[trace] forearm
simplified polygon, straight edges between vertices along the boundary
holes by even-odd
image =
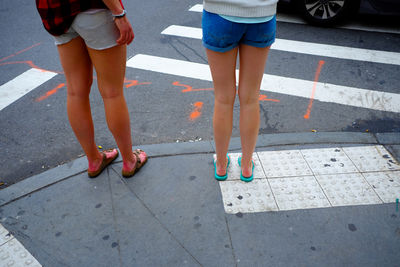
[[[123,6],[122,6],[120,1],[118,0],[102,0],[104,3],[108,8],[111,12],[113,14],[121,14],[123,11]]]

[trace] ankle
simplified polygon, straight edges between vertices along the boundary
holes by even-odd
[[[127,160],[123,160],[123,170],[129,170],[133,169],[136,164],[136,159],[134,156],[132,160],[131,159]]]
[[[248,161],[244,161],[242,158],[241,166],[242,172],[246,173],[250,173],[252,172],[253,164],[253,160],[251,159]]]
[[[217,159],[216,162],[217,167],[225,168],[227,164],[227,159],[221,158],[223,159]]]
[[[89,170],[95,170],[99,167],[101,163],[103,158],[102,159],[103,155],[100,153],[98,153],[98,155],[96,157],[88,158],[88,165]]]

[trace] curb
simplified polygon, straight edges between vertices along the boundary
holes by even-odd
[[[256,149],[268,147],[297,145],[326,144],[370,144],[393,145],[400,145],[400,133],[379,133],[375,134],[369,133],[347,132],[314,132],[310,133],[294,133],[272,134],[259,135],[258,140],[256,145]],[[0,207],[8,204],[21,198],[82,173],[86,172],[87,166],[87,161],[85,156],[26,179],[1,190],[0,203]],[[214,153],[215,149],[213,141],[203,141],[199,142],[171,143],[145,145],[139,148],[144,149],[150,158],[197,154],[207,154]],[[240,137],[236,137],[231,139],[229,151],[241,149]],[[120,157],[115,163],[122,162]]]

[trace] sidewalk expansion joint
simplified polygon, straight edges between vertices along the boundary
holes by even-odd
[[[237,267],[238,266],[236,256],[234,251],[233,242],[232,244],[232,239],[229,226],[228,221],[226,215],[226,213],[224,217],[226,224],[227,229],[229,237],[229,238],[231,249],[232,254],[234,262],[235,262],[235,266]]]
[[[120,266],[123,266],[121,254],[120,241],[119,235],[119,231],[117,227],[117,222],[115,214],[115,210],[113,194],[109,172],[110,172],[109,168],[107,168],[107,178],[109,186],[110,193],[110,197],[112,210],[113,221],[114,229],[116,233],[118,236],[117,243],[118,241],[118,248],[117,246],[118,252],[118,256],[120,264]],[[115,171],[112,167],[111,170],[115,172]]]
[[[193,260],[201,266],[204,266],[199,261],[174,235],[159,219],[156,215],[144,201],[135,193],[133,189],[131,189],[127,183],[127,181],[121,177],[121,176],[115,169],[111,168],[112,170],[119,178],[129,191],[138,199],[141,204],[151,215],[160,225],[179,245],[183,248],[188,255],[190,255]]]

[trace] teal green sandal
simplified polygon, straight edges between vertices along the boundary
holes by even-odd
[[[227,179],[228,177],[228,170],[227,170],[229,166],[230,162],[230,158],[228,154],[227,153],[228,163],[227,161],[226,174],[222,176],[221,176],[217,174],[216,161],[215,159],[214,162],[214,167],[215,173],[214,171],[215,179],[219,181],[223,181]]]
[[[254,173],[254,169],[255,165],[254,166],[254,162],[252,159],[252,175],[249,177],[244,177],[242,173],[242,172],[241,170],[240,179],[245,182],[249,182],[253,180]],[[238,163],[240,167],[241,165],[241,155],[238,159]]]

